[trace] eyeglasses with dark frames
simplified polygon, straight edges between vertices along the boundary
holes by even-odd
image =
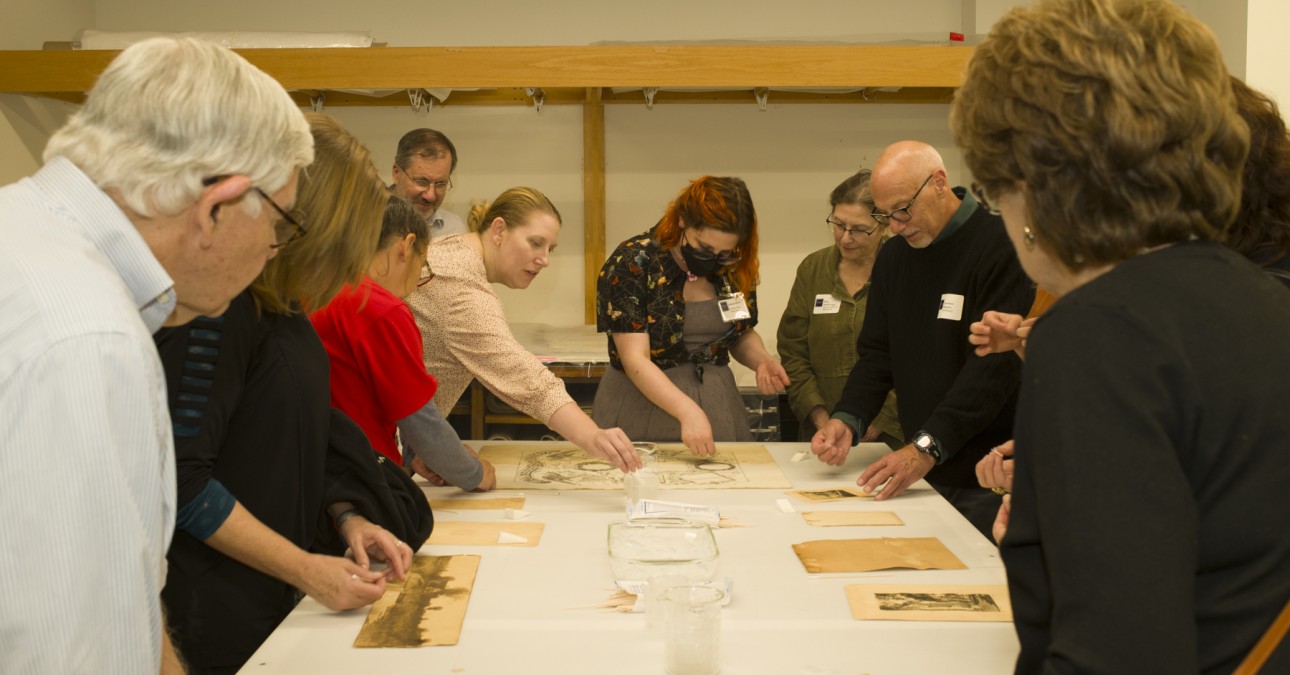
[[[856,239],[862,235],[868,237],[881,228],[878,226],[867,229],[859,227],[848,227],[846,224],[836,221],[830,217],[825,219],[825,222],[832,226],[840,238],[849,235]]]
[[[897,222],[909,222],[912,218],[911,209],[921,192],[935,174],[929,175],[915,193],[906,206],[894,210],[889,213],[880,212],[875,209],[870,215],[877,221],[880,226],[886,226],[889,220],[894,220]]]
[[[420,275],[417,282],[417,287],[422,287],[434,279],[435,274],[428,264],[422,266]]]
[[[252,186],[252,190],[269,203],[279,215],[280,219],[274,222],[275,242],[271,247],[277,249],[284,247],[305,235],[307,231],[304,225],[307,218],[306,214],[300,209],[285,210],[265,192],[258,187]],[[206,178],[202,180],[202,185],[208,187],[228,178],[228,174]]]
[[[741,258],[737,250],[730,252],[715,253],[689,243],[688,237],[685,242],[692,249],[694,258],[701,261],[714,260],[721,266],[728,266],[737,263]]]
[[[976,182],[970,184],[969,189],[976,201],[992,215],[1001,215],[1000,210],[989,202],[984,187]]]
[[[409,180],[417,187],[419,191],[423,193],[432,189],[437,193],[441,194],[452,188],[452,184],[451,180],[434,182],[432,184],[427,178],[414,178],[409,175]]]
[[[282,248],[304,236],[308,232],[304,226],[306,215],[302,210],[297,209],[285,210],[280,205],[261,189],[255,186],[251,187],[276,210],[282,218],[275,223],[275,236],[276,242],[271,248]]]

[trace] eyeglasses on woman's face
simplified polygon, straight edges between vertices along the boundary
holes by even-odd
[[[419,287],[423,286],[430,282],[435,276],[435,274],[428,264],[422,266],[420,274],[418,278],[417,285]]]
[[[904,207],[899,208],[887,213],[875,210],[870,214],[881,227],[887,225],[889,220],[893,220],[901,223],[908,222],[912,219],[911,209],[921,192],[935,174],[932,174],[926,179]]]
[[[871,228],[866,228],[858,226],[850,226],[835,219],[833,215],[824,220],[832,227],[839,239],[849,235],[854,239],[858,239],[862,236],[866,237],[870,236],[881,227],[875,226]]]

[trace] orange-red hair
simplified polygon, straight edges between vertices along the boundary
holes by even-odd
[[[729,274],[738,290],[746,294],[753,290],[759,282],[757,219],[750,194],[743,180],[736,177],[702,176],[689,184],[668,207],[656,230],[656,236],[665,251],[676,246],[681,242],[681,221],[698,230],[710,228],[735,234],[738,238],[737,252],[740,258],[731,268]]]

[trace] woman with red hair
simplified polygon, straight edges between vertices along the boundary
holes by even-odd
[[[714,441],[752,441],[745,409],[728,364],[731,357],[755,371],[758,388],[764,395],[782,391],[790,382],[782,366],[770,355],[757,331],[756,287],[758,275],[756,214],[746,185],[740,178],[705,176],[691,182],[670,205],[656,227],[619,245],[602,267],[597,286],[597,328],[607,334],[611,366],[599,385],[592,414],[599,426],[619,426],[633,439],[648,441],[681,441],[698,456],[714,455]]]

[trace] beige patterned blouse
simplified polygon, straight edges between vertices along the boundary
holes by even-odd
[[[514,339],[505,317],[502,303],[488,282],[482,256],[472,248],[465,235],[454,235],[433,240],[428,248],[427,259],[435,275],[433,280],[418,289],[407,299],[423,336],[424,362],[427,371],[438,379],[439,386],[433,400],[441,412],[446,416],[475,378],[507,404],[544,423],[561,407],[572,402],[563,382]]]

